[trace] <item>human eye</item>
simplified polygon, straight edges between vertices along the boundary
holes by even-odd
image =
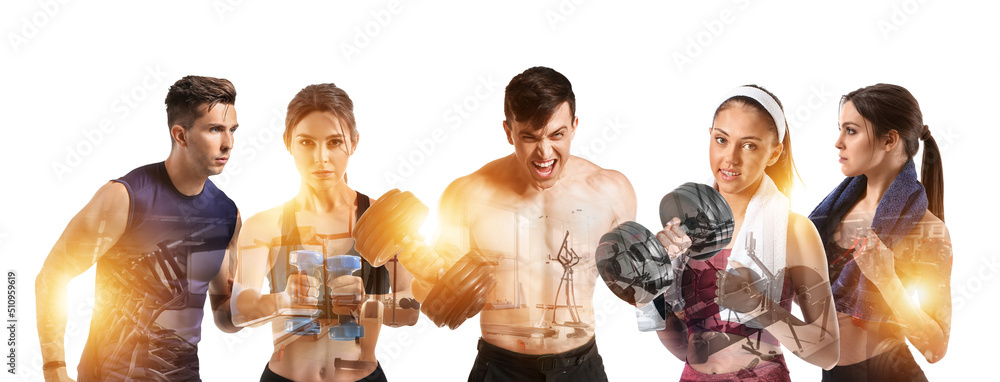
[[[726,138],[719,136],[718,136],[714,138],[717,144],[726,144],[727,142]]]
[[[344,143],[342,139],[337,138],[335,139],[331,139],[328,143],[329,146],[332,147],[337,147],[343,144]]]
[[[852,135],[856,134],[856,130],[852,128],[848,127],[847,129],[847,133],[848,135]]]
[[[299,142],[300,145],[308,147],[308,146],[312,146],[313,144],[312,140],[308,139],[301,139]]]
[[[521,140],[522,138],[522,141],[530,143],[538,141],[536,140],[538,139],[534,136],[528,135],[522,135]]]
[[[745,143],[743,146],[744,149],[750,150],[754,150],[757,148],[756,144],[752,143]]]
[[[222,131],[222,129],[220,127],[214,126],[212,127],[211,127],[209,131],[213,133],[217,133]]]

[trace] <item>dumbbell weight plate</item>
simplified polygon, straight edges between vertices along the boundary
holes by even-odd
[[[495,287],[496,281],[493,271],[493,267],[486,258],[474,251],[467,254],[452,266],[428,294],[421,306],[421,311],[439,326],[447,326],[452,329],[456,328],[468,318],[475,315],[484,308],[488,293]]]
[[[640,245],[636,248],[641,250],[644,256],[658,262],[667,262],[669,258],[665,250],[653,233],[641,225],[633,221],[628,221],[618,227],[631,234],[631,240]]]
[[[476,264],[466,261],[456,263],[436,285],[435,299],[439,302],[431,307],[438,307],[436,320],[439,324],[444,324],[454,330],[466,319],[465,314],[469,310],[476,310],[478,303],[475,294],[475,290],[482,289],[476,283]],[[480,311],[485,305],[485,300],[482,305],[478,307]]]
[[[682,219],[681,229],[687,233],[692,240],[692,245],[686,254],[691,258],[697,260],[705,260],[712,257],[727,246],[732,239],[735,226],[732,210],[721,194],[709,185],[690,182],[682,185],[673,191],[664,196],[660,205],[660,214],[661,224],[665,226],[668,221],[675,217]]]
[[[400,245],[396,240],[410,234],[414,234],[429,213],[429,209],[424,205],[410,192],[400,192],[397,188],[387,192],[374,203],[362,216],[354,230],[353,235],[357,240],[356,248],[370,259],[373,266],[381,266],[400,250]]]
[[[635,222],[627,222],[620,225],[602,237],[595,254],[599,272],[607,285],[620,299],[635,305],[648,303],[673,281],[667,254],[662,246],[651,232]],[[655,290],[648,290],[650,284],[662,286]]]
[[[478,252],[473,252],[476,258],[474,262],[470,260],[465,266],[470,272],[461,280],[462,284],[449,284],[453,286],[457,285],[461,288],[458,294],[459,303],[454,305],[449,314],[451,318],[449,327],[456,328],[467,319],[479,313],[485,306],[489,292],[493,290],[496,284],[493,266]]]
[[[374,243],[376,234],[380,224],[378,223],[385,219],[381,216],[386,211],[394,207],[393,200],[392,196],[401,192],[397,189],[392,189],[381,196],[376,202],[372,204],[358,220],[352,233],[352,237],[355,238],[355,249],[365,257],[371,264],[380,255],[379,248],[375,248]]]
[[[394,195],[389,201],[393,207],[384,210],[384,214],[376,221],[379,223],[373,235],[375,239],[371,242],[379,254],[376,259],[377,263],[372,265],[380,266],[392,258],[401,248],[400,238],[416,234],[419,227],[429,212],[428,208],[409,192],[404,192]]]
[[[399,212],[399,207],[405,199],[399,189],[394,189],[387,192],[374,203],[362,216],[355,228],[355,237],[360,243],[360,247],[366,251],[373,265],[380,266],[380,260],[385,256],[385,252],[392,252],[390,248],[385,248],[381,236],[399,231],[392,224],[389,215],[394,211]]]
[[[464,301],[463,296],[478,289],[476,283],[474,272],[476,271],[477,264],[474,252],[470,252],[451,267],[428,294],[427,298],[422,306],[428,308],[423,312],[439,326],[448,326],[453,329],[457,327],[464,321],[465,317],[460,317],[465,310],[470,308],[475,309],[476,301]]]

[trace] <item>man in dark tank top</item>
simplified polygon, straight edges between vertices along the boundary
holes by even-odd
[[[206,300],[210,300],[216,325],[223,331],[234,332],[228,301],[231,291],[227,257],[241,222],[236,205],[207,178],[221,173],[228,160],[238,125],[234,106],[236,93],[231,81],[209,77],[187,76],[174,83],[166,96],[167,122],[172,140],[171,152],[165,161],[142,166],[100,188],[92,199],[69,223],[50,252],[36,280],[36,312],[46,381],[69,381],[63,342],[67,319],[65,294],[68,282],[97,263],[95,303],[88,339],[78,369],[79,381],[169,380],[174,381],[200,381],[197,351]]]

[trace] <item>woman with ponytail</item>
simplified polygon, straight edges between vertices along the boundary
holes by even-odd
[[[949,235],[944,223],[942,164],[939,151],[929,129],[924,123],[918,103],[909,91],[897,85],[877,84],[853,91],[842,97],[838,139],[835,143],[845,180],[819,204],[810,216],[821,235],[826,250],[842,341],[840,360],[837,367],[823,372],[823,381],[927,381],[926,377],[911,355],[907,339],[930,364],[938,361],[946,354],[951,320],[950,278],[952,254]],[[921,178],[918,182],[914,158],[922,140],[924,144]]]
[[[791,153],[791,141],[780,102],[772,93],[754,84],[736,88],[724,97],[717,108],[710,130],[709,157],[716,188],[732,210],[735,222],[734,238],[726,249],[704,261],[688,259],[680,275],[680,301],[664,301],[665,312],[666,329],[658,332],[661,341],[673,355],[686,362],[681,381],[727,381],[731,380],[788,381],[790,376],[781,350],[781,344],[805,361],[824,368],[834,367],[839,355],[838,334],[820,237],[808,219],[789,210],[789,199],[794,179],[794,166]],[[656,235],[672,259],[681,256],[691,245],[691,239],[680,229],[681,219],[674,218]],[[790,314],[793,300],[801,307],[803,319]]]

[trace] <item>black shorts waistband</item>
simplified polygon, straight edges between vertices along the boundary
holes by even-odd
[[[493,345],[480,338],[478,345],[479,356],[492,361],[522,368],[528,368],[542,371],[547,370],[572,367],[580,365],[588,359],[598,354],[596,343],[596,338],[592,337],[586,344],[562,353],[537,355],[518,353]]]

